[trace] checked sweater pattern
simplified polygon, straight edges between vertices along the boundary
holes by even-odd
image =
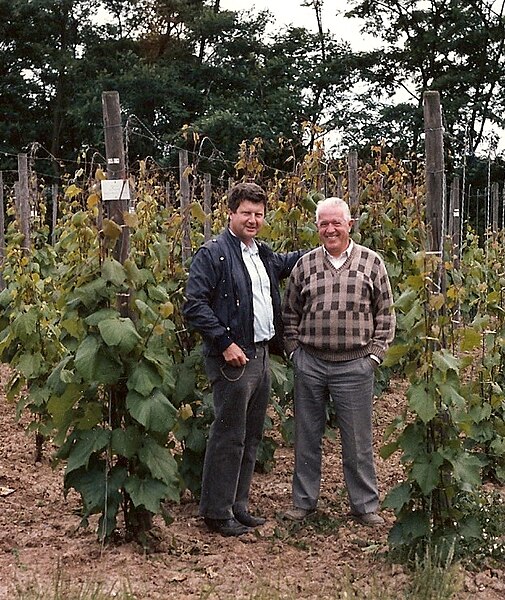
[[[337,361],[351,360],[373,354],[382,359],[389,345],[393,341],[395,328],[395,317],[392,305],[393,301],[390,283],[384,263],[377,253],[361,245],[354,244],[350,255],[342,266],[336,269],[329,260],[322,245],[302,256],[292,271],[285,293],[283,305],[283,316],[286,352],[291,353],[300,345],[309,353],[324,360]]]

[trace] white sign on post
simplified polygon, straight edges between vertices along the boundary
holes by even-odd
[[[101,180],[101,186],[102,200],[106,201],[109,200],[130,200],[130,189],[128,180],[117,179],[119,180]]]

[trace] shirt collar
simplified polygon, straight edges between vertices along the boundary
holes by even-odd
[[[252,239],[252,243],[250,247],[245,244],[240,239],[239,241],[242,252],[247,252],[250,254],[258,254],[258,247],[254,239]],[[239,239],[230,228],[228,228],[231,235],[236,238]]]
[[[322,246],[325,253],[328,257],[334,259],[338,260],[343,259],[347,259],[350,254],[351,254],[354,244],[353,240],[351,239],[350,238],[348,247],[341,253],[342,254],[337,257],[332,256],[326,249],[324,246]]]

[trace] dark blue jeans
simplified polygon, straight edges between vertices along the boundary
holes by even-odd
[[[222,357],[207,357],[206,362],[206,371],[212,386],[215,417],[210,429],[204,462],[200,506],[200,516],[218,519],[226,519],[233,516],[234,511],[247,510],[248,506],[249,492],[255,465],[257,449],[262,437],[266,411],[270,395],[271,382],[268,347],[258,345],[256,357],[240,368],[228,366]]]

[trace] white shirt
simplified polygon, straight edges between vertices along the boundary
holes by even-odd
[[[351,239],[348,246],[345,251],[341,253],[338,257],[333,256],[323,247],[325,251],[327,257],[336,269],[340,268],[345,262],[351,253],[354,243],[352,239]]]
[[[264,265],[259,256],[258,248],[253,239],[250,247],[241,242],[242,256],[250,277],[252,285],[253,301],[254,325],[254,342],[268,341],[274,336],[275,332],[273,320],[273,308],[270,291],[270,282]]]

